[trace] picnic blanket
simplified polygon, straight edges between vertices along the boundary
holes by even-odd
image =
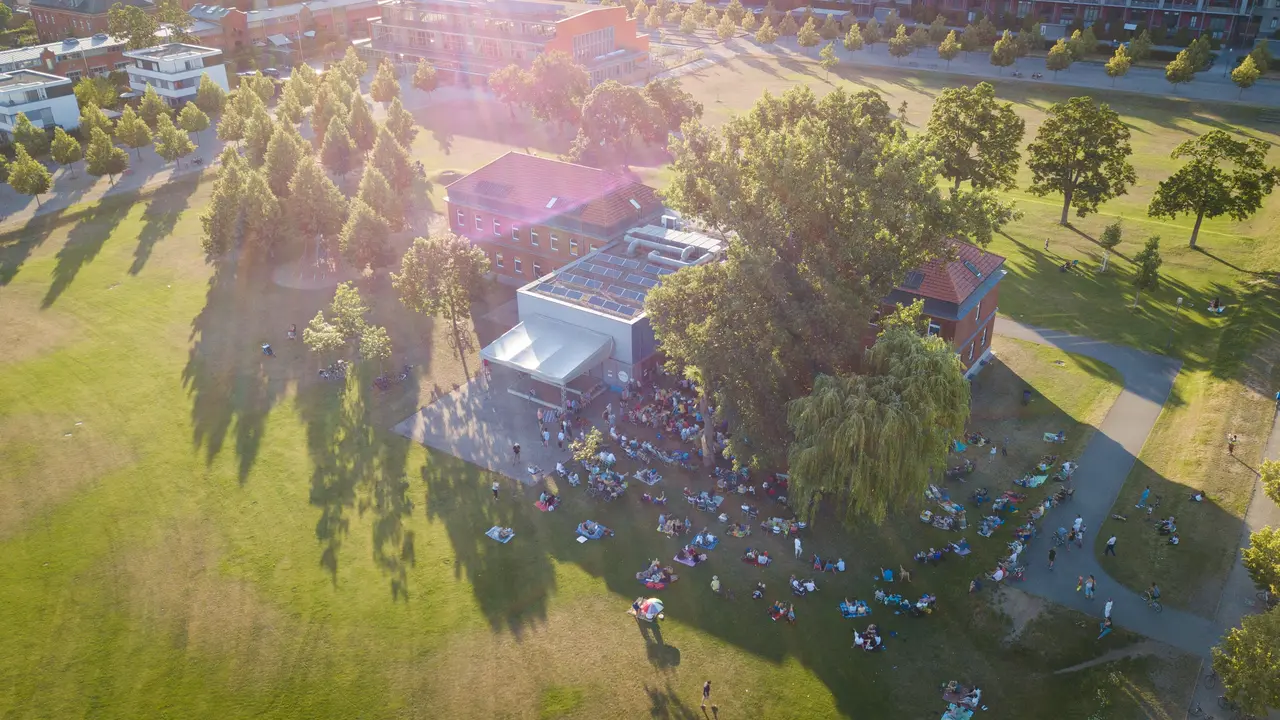
[[[865,602],[857,601],[854,604],[850,605],[842,601],[839,605],[842,616],[846,619],[852,619],[871,615],[871,609]]]
[[[505,544],[514,538],[514,533],[503,540],[499,536],[500,526],[495,526],[486,531],[485,535],[501,543]]]
[[[596,525],[596,529],[594,533],[587,533],[582,530],[582,526],[581,524],[575,529],[577,534],[585,538],[593,540],[599,539],[604,536],[604,528],[598,524]]]
[[[958,440],[953,440],[953,451],[959,453],[963,453],[967,449],[968,445],[965,443]]]
[[[712,550],[719,544],[719,538],[712,536],[709,542],[699,542],[701,536],[695,538],[692,544],[696,547],[707,550]]]
[[[961,545],[953,542],[949,544],[953,551],[959,556],[965,556],[971,553],[971,549],[967,544]]]
[[[555,507],[553,506],[548,506],[548,504],[540,500],[534,503],[536,507],[540,510],[544,512],[554,511]]]
[[[678,555],[673,558],[675,562],[680,563],[686,565],[690,567],[695,567],[697,564],[692,558],[682,559]]]
[[[651,486],[655,485],[662,480],[662,476],[652,471],[639,470],[632,474],[635,479],[647,485]]]
[[[938,503],[942,509],[950,514],[955,514],[963,511],[964,507],[950,500],[946,500]]]

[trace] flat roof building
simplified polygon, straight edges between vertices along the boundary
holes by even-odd
[[[171,105],[177,106],[195,98],[202,75],[207,75],[225,91],[230,89],[221,50],[183,43],[169,43],[153,47],[129,51],[122,55],[133,63],[128,69],[129,85],[135,91],[144,92],[149,85]]]
[[[630,379],[636,378],[657,359],[657,342],[643,303],[648,294],[664,277],[685,268],[722,259],[725,241],[705,234],[671,229],[653,224],[629,229],[619,240],[521,288],[516,295],[520,323],[481,351],[484,360],[524,373],[532,379],[561,390],[562,396],[576,395],[589,402],[593,389],[620,388]]]
[[[57,126],[70,130],[78,127],[80,119],[79,109],[73,90],[73,83],[69,79],[33,70],[23,69],[0,74],[0,137],[9,139],[19,114],[25,115],[36,127],[51,128]]]
[[[68,37],[83,37],[108,31],[108,13],[111,6],[118,2],[125,6],[138,7],[149,13],[155,13],[155,4],[149,0],[30,0],[29,6],[39,39],[46,42]]]
[[[89,37],[69,38],[54,42],[0,51],[0,73],[23,69],[32,69],[67,78],[74,82],[83,77],[105,75],[113,71],[122,70],[129,64],[122,56],[127,41],[123,38],[113,38],[102,32]]]
[[[571,56],[588,70],[593,85],[608,79],[628,79],[643,75],[648,65],[649,35],[638,32],[637,24],[624,7],[607,7],[549,0],[387,0],[381,4],[381,17],[371,22],[373,52],[396,62],[415,64],[423,58],[435,67],[441,81],[484,86],[490,73],[511,64],[527,66],[540,54],[558,51]]]

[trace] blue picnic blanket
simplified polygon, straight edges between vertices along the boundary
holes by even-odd
[[[505,544],[515,537],[514,532],[511,535],[504,539],[500,539],[499,534],[501,528],[499,526],[495,526],[486,531],[485,535],[501,543]]]
[[[712,550],[719,544],[719,537],[712,537],[709,543],[699,542],[699,538],[695,537],[694,541],[690,543],[697,547],[707,550]]]
[[[577,534],[592,540],[599,539],[604,536],[604,527],[598,524],[597,525],[594,533],[587,533],[582,530],[582,523],[574,530]]]

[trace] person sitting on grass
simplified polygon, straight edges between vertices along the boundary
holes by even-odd
[[[764,582],[758,582],[755,589],[752,594],[752,599],[762,599],[766,586]]]
[[[788,623],[794,625],[796,621],[796,618],[794,610],[794,603],[788,605],[786,616]]]
[[[882,579],[886,582],[892,583],[894,579],[893,572],[890,568],[882,567],[880,572]]]
[[[1175,530],[1170,536],[1168,543],[1171,545],[1179,545],[1180,541],[1178,533]]]

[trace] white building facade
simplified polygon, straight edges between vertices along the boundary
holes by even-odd
[[[23,114],[37,127],[51,128],[58,126],[68,130],[77,128],[81,119],[71,80],[47,73],[24,69],[0,74],[0,135],[6,139],[10,137],[18,115]]]
[[[202,76],[206,74],[225,91],[230,90],[221,50],[182,43],[170,43],[156,47],[127,51],[123,55],[132,62],[127,69],[130,88],[143,93],[149,85],[173,107],[195,99]]]

